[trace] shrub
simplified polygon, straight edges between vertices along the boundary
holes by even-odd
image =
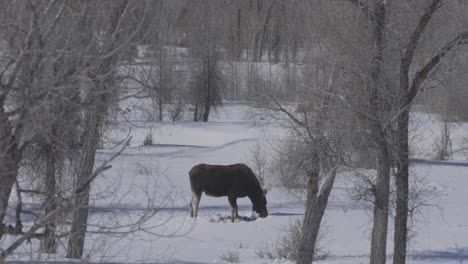
[[[175,103],[170,105],[169,108],[169,113],[170,117],[173,122],[182,120],[184,116],[184,105],[182,101],[180,100],[179,100]]]
[[[240,262],[239,257],[239,253],[236,251],[232,251],[228,250],[227,252],[223,253],[220,257],[221,260],[225,262],[232,263],[238,263]]]
[[[145,146],[149,146],[153,145],[153,140],[151,131],[149,132],[148,132],[143,142],[144,147]]]
[[[299,249],[302,237],[302,219],[297,219],[289,225],[286,235],[277,242],[272,248],[267,246],[267,247],[257,249],[256,252],[257,256],[264,258],[274,259],[278,258],[291,260],[296,262],[298,258]],[[323,236],[323,232],[320,232],[317,243],[316,244],[314,260],[318,260],[325,259],[328,253],[324,251],[321,245]]]

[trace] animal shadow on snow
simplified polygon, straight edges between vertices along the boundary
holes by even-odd
[[[231,216],[218,214],[214,214],[209,216],[209,222],[214,223],[231,223]],[[239,216],[236,220],[235,218],[235,222],[252,222],[256,220],[258,218],[255,216]]]

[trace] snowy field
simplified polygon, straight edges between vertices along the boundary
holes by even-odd
[[[222,164],[244,163],[251,164],[250,153],[257,142],[265,144],[280,139],[284,132],[277,124],[267,124],[262,130],[249,126],[244,117],[250,109],[247,105],[230,103],[216,112],[209,123],[178,122],[148,123],[140,121],[126,122],[122,121],[111,123],[110,136],[117,138],[129,132],[133,137],[131,144],[123,153],[112,162],[113,167],[93,183],[92,189],[93,197],[90,212],[90,225],[85,248],[87,261],[113,263],[223,263],[221,256],[231,252],[238,253],[240,263],[293,263],[283,259],[260,258],[258,251],[273,247],[284,235],[289,225],[303,215],[304,205],[300,198],[274,186],[267,195],[269,216],[263,219],[251,215],[251,204],[247,198],[238,199],[239,214],[246,217],[232,224],[227,217],[231,214],[227,198],[213,198],[202,196],[198,219],[189,218],[187,206],[191,196],[188,175],[190,168],[199,163]],[[430,189],[439,194],[413,219],[412,235],[408,263],[468,263],[468,166],[414,164],[411,168],[413,174],[425,180]],[[348,196],[352,181],[344,174],[339,174],[324,219],[325,231],[322,246],[328,253],[328,257],[316,263],[368,263],[370,247],[371,213],[366,207],[353,203]],[[419,113],[413,115],[413,130],[422,135],[412,142],[420,147],[416,157],[430,160],[434,136],[439,130],[439,123],[434,116]],[[63,257],[67,243],[63,238],[57,256],[37,256],[37,243],[26,244],[8,261],[12,263],[35,262],[69,262]],[[124,225],[143,216],[144,208],[152,208],[156,214],[129,235],[123,235],[128,228]],[[102,161],[110,157],[116,150],[108,148],[100,151],[96,159]],[[155,146],[142,146],[143,139],[151,129]],[[391,253],[393,249],[393,223],[390,223],[387,252]],[[461,146],[462,127],[466,131],[466,125],[457,125],[457,146]],[[460,152],[453,156],[460,161],[466,160],[466,155]],[[1,240],[2,245],[8,245],[11,236]],[[109,230],[103,226],[114,226]]]

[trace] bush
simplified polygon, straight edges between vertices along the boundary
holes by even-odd
[[[302,238],[302,222],[303,222],[302,218],[296,220],[289,225],[286,236],[280,239],[280,241],[275,244],[273,248],[266,247],[257,249],[256,252],[257,256],[262,258],[277,259],[277,258],[290,260],[297,261],[298,257],[299,249]],[[326,258],[328,253],[324,251],[321,247],[322,240],[323,236],[323,232],[320,232],[318,239],[316,243],[315,253],[314,260],[321,260]]]
[[[153,140],[151,131],[149,132],[148,132],[143,142],[144,147],[145,146],[149,146],[153,145]]]
[[[434,158],[438,160],[445,160],[449,159],[452,152],[452,143],[450,133],[450,126],[447,121],[444,121],[441,127],[441,132],[439,136],[435,139],[434,146],[435,157]]]
[[[239,253],[236,251],[232,251],[228,250],[227,252],[223,253],[220,257],[220,258],[223,262],[234,263],[238,263],[240,262],[239,257]]]
[[[173,122],[182,120],[184,116],[184,105],[182,101],[180,100],[179,100],[175,103],[170,105],[169,108],[169,113],[170,117]]]

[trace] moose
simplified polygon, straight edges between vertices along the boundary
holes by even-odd
[[[231,219],[232,223],[238,216],[237,198],[247,196],[251,201],[253,206],[252,210],[258,213],[262,219],[268,216],[266,196],[266,190],[262,189],[259,181],[251,169],[246,164],[218,165],[198,164],[189,171],[190,182],[192,194],[192,199],[189,205],[190,217],[197,217],[198,209],[201,197],[204,191],[207,196],[218,197],[227,196],[231,209]]]

